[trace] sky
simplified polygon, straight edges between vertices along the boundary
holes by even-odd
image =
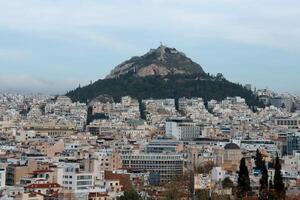
[[[5,92],[41,93],[52,94],[63,94],[67,91],[105,77],[116,65],[133,56],[145,54],[150,48],[157,48],[161,42],[167,46],[174,47],[201,65],[205,71],[212,74],[221,73],[229,80],[243,84],[251,84],[259,88],[266,88],[281,92],[300,93],[300,1],[266,0],[255,1],[251,0],[0,0],[0,91]]]

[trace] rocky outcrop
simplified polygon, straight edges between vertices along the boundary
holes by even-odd
[[[110,74],[106,77],[107,79],[116,78],[128,73],[131,73],[136,76],[143,77],[156,75],[159,76],[165,76],[171,74],[203,74],[205,73],[200,65],[194,62],[183,53],[178,51],[174,48],[170,48],[163,45],[161,45],[156,49],[152,49],[144,55],[140,57],[136,56],[122,63],[113,69]]]

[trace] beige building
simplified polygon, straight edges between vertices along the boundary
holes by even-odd
[[[56,142],[51,144],[47,142],[45,142],[40,146],[41,150],[42,153],[47,155],[49,157],[53,157],[56,155],[54,154],[60,153],[64,150],[65,146],[65,144],[63,140],[60,140]]]
[[[24,176],[29,176],[33,171],[37,170],[37,162],[34,160],[29,160],[25,165],[17,164],[11,164],[7,166],[6,173],[6,184],[12,186],[20,183],[21,178]]]
[[[229,143],[224,146],[223,164],[223,169],[228,171],[232,171],[234,172],[238,170],[239,168],[240,161],[242,158],[242,152],[238,145],[234,143]]]
[[[101,171],[116,170],[122,168],[122,162],[121,157],[119,152],[113,149],[104,149],[100,151],[100,154],[98,158],[98,169]]]
[[[15,197],[14,199],[19,200],[44,200],[44,196],[40,194],[36,193],[23,193],[20,195]]]
[[[62,188],[59,184],[55,183],[37,183],[35,184],[31,184],[27,186],[25,186],[25,191],[33,193],[39,193],[45,195],[47,195],[47,197],[50,197],[49,199],[53,199],[51,197],[54,199],[62,192]]]
[[[88,198],[90,200],[112,200],[112,199],[107,193],[93,192],[94,193],[89,193]]]

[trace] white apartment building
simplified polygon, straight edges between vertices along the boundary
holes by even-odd
[[[274,141],[270,140],[263,140],[259,139],[255,140],[256,139],[253,139],[249,140],[242,140],[240,143],[240,147],[241,149],[250,153],[254,155],[257,149],[263,149],[267,151],[271,156],[276,157],[276,154],[277,152],[280,157],[280,151],[276,145]]]
[[[217,182],[222,181],[225,177],[225,170],[222,169],[222,167],[213,167],[211,174],[212,174],[212,180],[213,182]]]
[[[0,190],[4,188],[6,184],[6,170],[2,168],[1,170],[0,168]]]
[[[195,139],[200,138],[202,134],[202,130],[200,126],[190,120],[186,119],[172,119],[166,121],[165,129],[167,138],[168,137],[172,137],[177,139],[178,140],[191,140]]]
[[[80,170],[79,163],[59,163],[58,170],[58,183],[63,186],[63,188],[67,190],[71,190],[75,192],[79,190],[84,190],[92,188],[94,184],[94,180],[93,173],[85,172],[81,172]]]
[[[284,162],[282,166],[282,171],[283,169],[284,175],[287,175],[296,176],[300,175],[300,151],[295,151],[294,150],[293,155],[288,155],[283,157],[283,160]]]

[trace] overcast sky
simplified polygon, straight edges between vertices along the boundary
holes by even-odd
[[[12,91],[54,93],[63,93],[78,86],[105,77],[113,67],[132,56],[145,54],[150,48],[157,48],[160,42],[184,52],[195,61],[202,65],[205,71],[215,74],[219,72],[223,73],[227,79],[244,84],[250,83],[260,88],[267,87],[280,92],[285,91],[300,94],[300,1],[266,0],[160,0],[0,0],[0,91]]]

